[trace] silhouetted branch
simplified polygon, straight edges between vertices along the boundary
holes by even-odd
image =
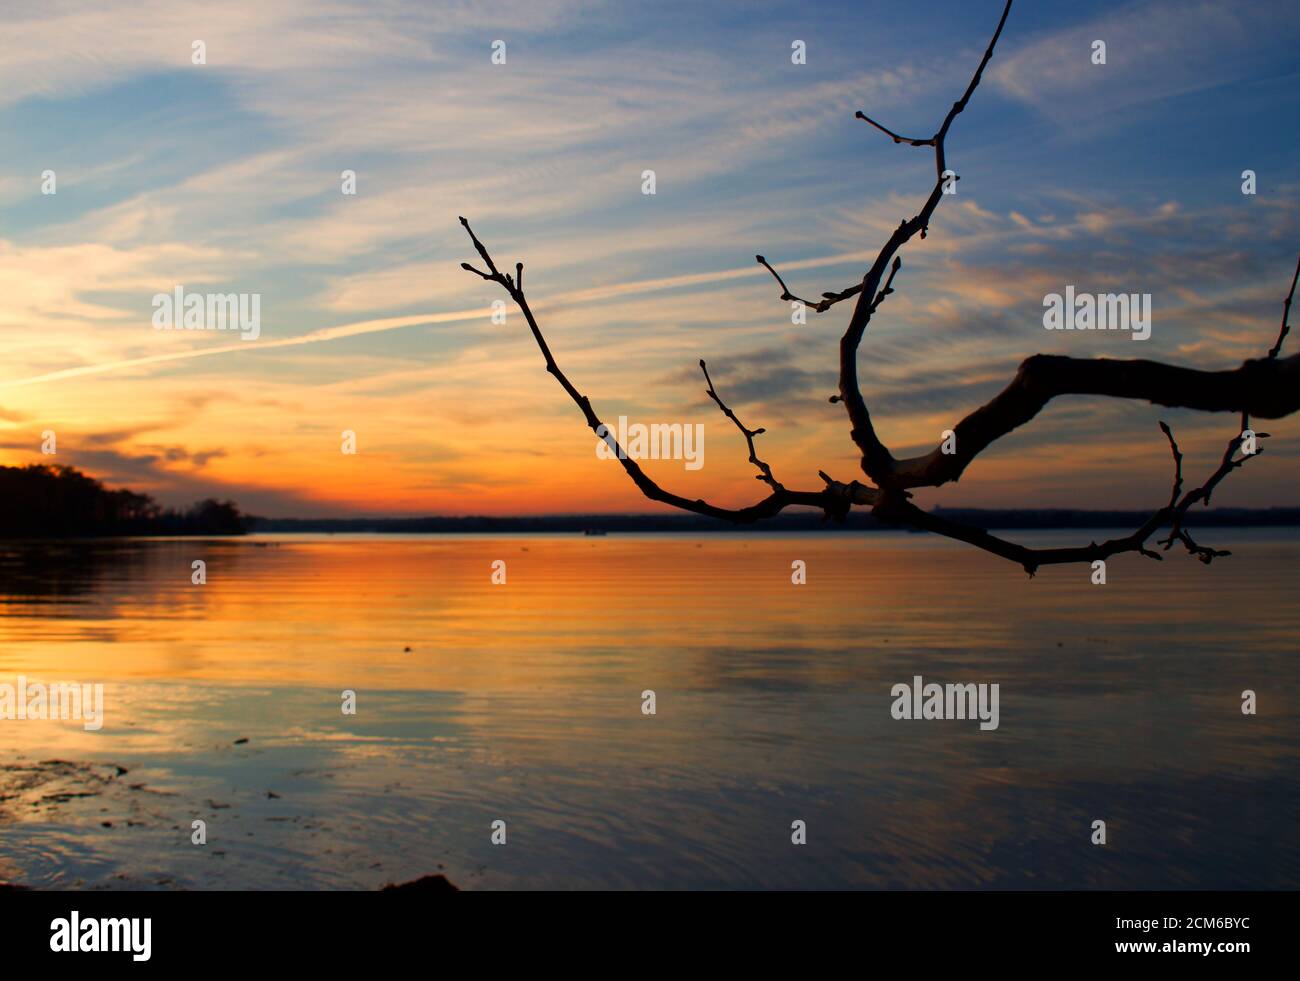
[[[722,400],[716,392],[708,372],[706,362],[701,358],[700,365],[709,387],[706,392],[722,411],[739,429],[747,441],[749,452],[749,459],[760,471],[759,479],[763,480],[776,490],[783,490],[782,486],[775,478],[769,465],[757,457],[754,437],[765,432],[763,428],[751,430],[744,426],[735,414]]]
[[[919,233],[924,238],[931,218],[943,194],[946,167],[945,142],[953,121],[965,108],[982,78],[982,73],[991,59],[1012,5],[1012,0],[1007,0],[1000,19],[982,59],[961,98],[953,104],[931,141],[912,141],[914,145],[933,145],[935,152],[937,180],[934,188],[921,209],[915,216],[902,222],[887,241],[865,276],[855,309],[840,344],[840,401],[845,404],[851,423],[851,437],[862,453],[861,465],[864,471],[886,494],[896,485],[893,479],[894,459],[876,433],[858,381],[857,354],[862,338],[878,303],[874,298],[884,272],[899,249]]]
[[[936,172],[941,180],[945,169],[945,140],[953,121],[965,108],[982,78],[983,72],[991,59],[1011,9],[1012,0],[1007,1],[992,38],[979,65],[962,97],[953,105],[934,139],[934,144],[936,151]]]
[[[1173,495],[1171,499],[1170,535],[1160,542],[1168,550],[1175,541],[1181,541],[1189,553],[1196,555],[1202,562],[1209,564],[1214,558],[1230,555],[1230,551],[1214,549],[1197,545],[1183,525],[1183,518],[1187,510],[1195,503],[1202,502],[1208,506],[1213,491],[1222,480],[1235,469],[1243,466],[1246,460],[1263,452],[1262,446],[1239,459],[1233,459],[1245,440],[1245,434],[1249,426],[1249,416],[1243,412],[1241,420],[1242,432],[1230,441],[1219,466],[1204,484],[1187,493],[1175,506],[1172,502],[1177,497],[1181,484],[1181,457],[1168,426],[1162,422],[1161,426],[1169,439],[1176,460],[1176,475]],[[1268,433],[1256,433],[1255,439],[1268,438]]]
[[[1277,360],[1249,360],[1234,370],[1202,371],[1145,360],[1084,359],[1038,354],[1025,360],[1010,385],[988,403],[968,415],[954,427],[956,452],[944,453],[942,444],[925,455],[901,460],[887,459],[883,465],[893,486],[908,488],[940,485],[958,479],[971,461],[988,445],[1032,419],[1051,399],[1064,395],[1096,395],[1143,400],[1157,405],[1213,412],[1243,412],[1262,418],[1281,418],[1300,410],[1300,354]]]
[[[1181,492],[1183,480],[1182,475],[1182,463],[1183,457],[1170,427],[1163,420],[1158,423],[1160,428],[1165,435],[1170,446],[1175,468],[1174,480],[1168,507],[1172,508],[1176,503]]]
[[[1274,346],[1267,354],[1270,359],[1276,358],[1280,351],[1284,341],[1289,332],[1289,313],[1297,283],[1300,278],[1300,258],[1298,258],[1297,265],[1290,289],[1283,305],[1283,315],[1279,334]]]
[[[915,147],[934,146],[935,136],[924,139],[915,139],[902,136],[882,125],[859,110],[855,114],[855,118],[863,120],[887,135],[896,143],[906,143]]]
[[[815,302],[804,299],[790,292],[785,282],[773,266],[761,255],[756,255],[756,260],[770,272],[782,288],[782,294],[780,299],[788,301],[797,301],[817,313],[823,313],[837,303],[860,293],[864,287],[862,283],[857,284],[839,292],[823,292],[823,299]]]
[[[851,425],[850,435],[861,454],[860,467],[876,486],[839,482],[820,470],[822,491],[790,491],[782,486],[756,452],[754,437],[765,431],[747,429],[716,392],[703,359],[700,363],[711,398],[746,437],[750,459],[773,492],[755,505],[734,511],[663,491],[608,435],[603,436],[633,481],[647,498],[736,523],[769,518],[792,504],[820,508],[827,517],[842,520],[852,507],[866,507],[885,520],[970,544],[1020,565],[1031,575],[1044,565],[1095,561],[1131,551],[1160,561],[1162,556],[1145,544],[1162,526],[1171,528],[1164,550],[1177,541],[1204,562],[1229,553],[1197,545],[1182,523],[1191,505],[1208,502],[1216,486],[1250,457],[1235,458],[1243,445],[1250,416],[1278,418],[1300,411],[1300,355],[1277,358],[1289,330],[1288,316],[1300,271],[1300,262],[1284,305],[1280,335],[1265,359],[1250,360],[1230,371],[1203,371],[1143,360],[1082,359],[1038,354],[1025,360],[1006,389],[958,423],[950,440],[923,456],[897,460],[877,435],[858,381],[857,353],[870,320],[892,288],[902,262],[897,252],[918,234],[924,239],[947,182],[958,178],[946,169],[945,141],[956,117],[966,108],[991,59],[1013,3],[1008,0],[988,46],[962,97],[952,105],[934,136],[922,140],[902,136],[860,112],[856,115],[898,143],[934,148],[937,182],[916,215],[900,222],[858,284],[813,303],[796,296],[762,254],[755,257],[781,285],[781,299],[799,302],[819,313],[854,295],[858,299],[839,346],[839,392],[829,401],[845,403]],[[1183,456],[1167,423],[1160,423],[1174,458],[1174,477],[1170,500],[1130,535],[1077,547],[1033,549],[913,505],[909,488],[936,487],[959,478],[973,459],[993,442],[1034,418],[1054,397],[1074,394],[1137,399],[1164,406],[1241,414],[1241,433],[1232,439],[1218,467],[1203,485],[1183,493]],[[460,218],[489,272],[462,263],[467,270],[503,286],[521,309],[550,371],[581,410],[589,427],[599,435],[603,426],[590,405],[558,367],[522,292],[523,264],[517,264],[515,278],[499,273],[488,252]]]
[[[915,147],[931,146],[935,148],[936,171],[940,185],[935,194],[941,190],[945,168],[945,139],[955,117],[963,111],[982,78],[982,74],[991,58],[1012,6],[1012,0],[1007,0],[1000,19],[984,55],[963,95],[950,109],[935,136],[923,139],[905,137],[889,129],[859,110],[855,115],[887,135],[896,143],[906,143]],[[820,314],[839,301],[864,292],[871,297],[879,277],[894,252],[919,231],[924,238],[929,218],[938,202],[933,194],[920,215],[899,227],[909,229],[905,236],[896,240],[898,233],[888,242],[862,284],[836,293],[823,293],[823,300],[815,304],[800,300]],[[870,424],[864,405],[859,410],[855,404],[860,398],[848,398],[842,391],[840,400],[849,405],[856,432],[861,423]],[[781,278],[761,255],[757,260],[767,267],[782,285],[782,300],[799,299],[790,292]],[[868,284],[872,271],[876,272],[875,282]],[[858,333],[858,340],[866,326],[864,321]],[[864,438],[869,444],[873,438],[864,434]]]
[[[1132,551],[1159,560],[1161,555],[1145,548],[1145,543],[1163,523],[1167,516],[1163,508],[1131,535],[1081,547],[1032,549],[997,537],[984,530],[960,523],[931,512],[926,512],[905,500],[893,497],[876,506],[875,513],[895,522],[968,543],[1019,564],[1032,577],[1040,566],[1104,560],[1114,555]]]
[[[489,271],[485,274],[466,263],[461,264],[467,270],[502,286],[520,309],[544,358],[547,371],[552,374],[581,411],[589,428],[608,445],[639,490],[649,499],[688,511],[738,523],[750,523],[773,516],[792,505],[811,506],[822,510],[827,516],[842,518],[847,512],[843,493],[829,484],[820,491],[795,491],[785,488],[772,480],[773,490],[769,496],[747,508],[729,509],[713,505],[700,499],[692,500],[667,491],[645,473],[638,463],[628,455],[594,411],[588,398],[580,393],[557,364],[519,284],[522,280],[522,263],[516,263],[516,278],[500,273],[487,250],[474,233],[466,219],[461,216],[460,221]],[[756,460],[751,441],[751,460]],[[741,427],[751,440],[750,432]],[[868,497],[862,496],[861,503],[865,503]]]

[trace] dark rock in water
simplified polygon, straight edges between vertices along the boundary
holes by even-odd
[[[451,883],[443,874],[425,876],[407,883],[386,885],[379,891],[390,892],[448,893],[459,891],[458,887]]]
[[[234,741],[234,745],[238,745],[247,744],[249,741],[249,739],[245,737]]]

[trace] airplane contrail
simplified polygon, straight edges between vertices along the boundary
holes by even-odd
[[[259,350],[308,344],[365,334],[435,323],[443,323],[482,318],[486,315],[483,308],[473,310],[372,320],[319,329],[297,337],[232,343],[216,346],[73,367],[26,378],[0,382],[0,388],[16,387],[63,379],[104,373],[131,367],[239,352],[250,353]]]
[[[317,343],[361,335],[419,326],[460,322],[481,319],[490,315],[488,308],[476,309],[369,320],[317,329],[296,337],[248,342],[242,341],[215,346],[72,367],[25,378],[0,382],[0,388],[10,388],[99,374],[135,367],[233,353],[251,353],[255,351]],[[538,310],[579,302],[591,302],[640,293],[655,292],[768,274],[761,266],[748,266],[735,269],[688,274],[595,287],[556,295],[531,304]],[[829,266],[872,260],[873,254],[860,251],[797,261],[783,264],[785,270],[794,270]]]

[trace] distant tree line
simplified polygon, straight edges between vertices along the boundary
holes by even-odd
[[[247,521],[234,502],[205,499],[184,510],[161,507],[151,496],[123,489],[114,490],[72,467],[34,464],[22,467],[0,467],[0,538],[147,535],[235,535],[247,532]]]

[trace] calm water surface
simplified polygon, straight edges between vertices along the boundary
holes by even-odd
[[[1300,535],[1290,530],[1218,529],[1204,537],[1235,552],[1208,568],[1186,557],[1112,559],[1106,586],[1091,586],[1087,568],[1047,569],[1031,580],[1011,565],[965,547],[917,535],[463,536],[255,536],[238,540],[0,545],[0,680],[103,682],[107,717],[99,733],[70,721],[0,721],[0,878],[46,888],[368,888],[442,871],[462,887],[1091,888],[1300,888],[1300,608]],[[1000,728],[983,733],[973,721],[893,721],[889,688],[919,673],[928,681],[1000,683]],[[1105,536],[1104,532],[1018,534],[1021,541],[1071,543]],[[1092,820],[1107,821],[1108,845],[1089,844]],[[1259,715],[1241,714],[1241,691],[1257,691]],[[791,821],[807,821],[808,845],[791,845]],[[206,560],[208,584],[190,585],[190,563]],[[490,844],[490,824],[507,821],[508,845]],[[189,843],[194,819],[207,822],[208,844]],[[793,560],[807,562],[807,585],[790,584]],[[357,715],[341,714],[342,690],[357,692]],[[490,583],[495,559],[506,561],[507,584]],[[657,715],[640,712],[645,689],[656,692]]]

